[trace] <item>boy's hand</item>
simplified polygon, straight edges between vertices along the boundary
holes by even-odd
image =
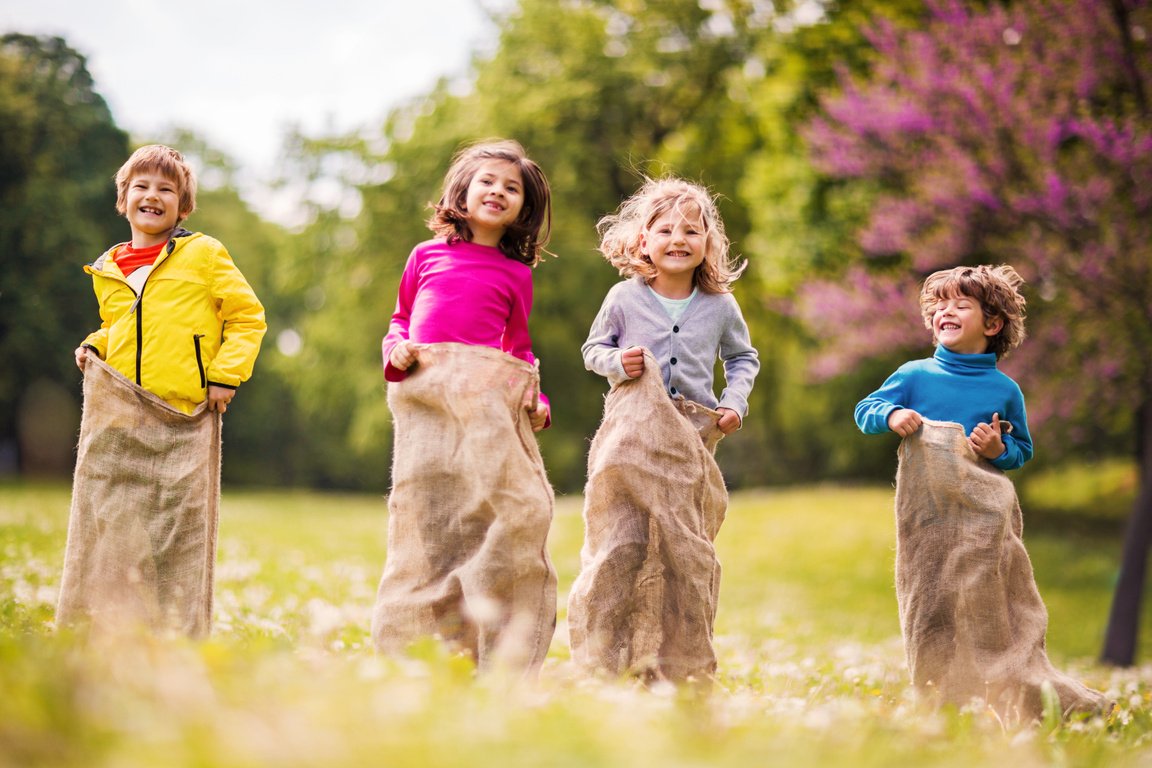
[[[722,416],[718,421],[717,425],[723,434],[727,435],[739,429],[741,425],[741,419],[738,413],[733,410],[726,408],[717,408],[717,410]]]
[[[998,458],[1004,453],[1005,446],[1002,440],[999,422],[998,413],[994,413],[991,425],[982,422],[976,426],[969,438],[970,445],[977,454],[990,460]]]
[[[643,349],[640,347],[632,347],[622,352],[621,361],[626,375],[631,378],[638,378],[643,372],[645,367],[644,362]]]
[[[74,353],[77,365],[82,373],[85,369],[85,365],[87,357],[88,351],[87,347],[81,346],[74,351]]]
[[[411,342],[407,340],[400,340],[392,349],[389,356],[389,363],[396,369],[402,371],[406,370],[412,366],[416,361],[415,351]]]
[[[548,405],[542,399],[533,410],[531,404],[524,406],[529,413],[530,422],[533,432],[539,432],[543,430],[547,422],[550,415],[550,410]]]
[[[216,412],[223,413],[227,410],[228,405],[235,394],[235,390],[225,387],[218,386],[209,384],[208,389],[208,410]]]
[[[911,409],[899,409],[892,412],[887,419],[888,427],[902,437],[907,437],[917,431],[922,423],[922,418],[919,413]]]

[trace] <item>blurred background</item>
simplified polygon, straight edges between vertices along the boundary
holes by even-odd
[[[531,331],[555,421],[539,438],[551,478],[559,493],[579,492],[607,384],[583,368],[579,348],[607,289],[619,278],[596,251],[595,222],[635,190],[642,176],[674,173],[702,182],[718,194],[733,249],[751,264],[735,289],[763,363],[745,426],[719,448],[724,475],[733,488],[831,481],[892,481],[897,439],[859,435],[851,409],[901,363],[933,351],[916,304],[917,282],[934,270],[974,263],[1012,263],[1028,281],[1029,339],[1002,366],[1024,387],[1037,453],[1017,477],[1038,517],[1089,530],[1118,531],[1137,494],[1152,391],[1152,135],[1149,118],[1152,12],[1144,0],[1019,0],[1012,2],[889,0],[454,0],[415,10],[400,2],[312,4],[205,3],[178,13],[126,1],[103,4],[52,2],[0,10],[0,409],[0,476],[69,476],[80,416],[80,379],[71,351],[100,322],[90,280],[81,267],[130,233],[114,209],[113,174],[135,146],[160,141],[186,152],[201,174],[201,194],[188,226],[222,240],[267,307],[269,330],[253,378],[240,391],[225,428],[225,483],[386,492],[391,444],[380,355],[405,257],[429,233],[423,225],[453,153],[466,141],[493,136],[517,138],[547,173],[555,195],[551,256],[536,269]]]

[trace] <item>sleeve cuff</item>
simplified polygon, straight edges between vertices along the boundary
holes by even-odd
[[[716,408],[724,408],[733,411],[739,415],[742,423],[748,412],[748,405],[746,401],[739,397],[725,393],[722,397]]]
[[[546,405],[548,409],[548,414],[544,426],[544,430],[550,427],[552,423],[551,416],[551,408],[549,399],[543,392],[539,392],[539,401]]]
[[[620,383],[629,379],[624,369],[622,361],[623,349],[616,349],[611,356],[610,371],[607,377],[611,386],[615,386]]]
[[[408,374],[408,370],[402,370],[395,368],[389,360],[385,365],[384,372],[386,381],[394,383],[404,381]]]

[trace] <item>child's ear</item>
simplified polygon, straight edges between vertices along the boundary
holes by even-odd
[[[641,254],[648,257],[647,248],[647,229],[641,231],[640,237],[639,248]]]
[[[997,317],[990,321],[985,322],[985,329],[984,334],[989,337],[994,336],[1000,332],[1004,325],[1004,319],[1001,317]]]

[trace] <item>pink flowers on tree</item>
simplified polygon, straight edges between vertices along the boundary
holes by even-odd
[[[1147,0],[1019,0],[1008,8],[955,2],[931,2],[928,19],[916,29],[902,29],[879,20],[869,34],[877,55],[870,75],[860,80],[842,75],[840,91],[823,99],[821,114],[805,128],[813,162],[823,174],[871,189],[872,206],[857,239],[863,256],[838,283],[813,283],[800,292],[796,309],[815,334],[831,343],[814,368],[823,377],[849,370],[857,361],[902,345],[923,347],[926,340],[904,316],[924,275],[956,264],[1011,263],[1029,283],[1030,339],[1004,366],[1028,393],[1029,417],[1044,444],[1064,438],[1074,445],[1091,434],[1116,435],[1137,416],[1143,441],[1142,492],[1136,504],[1104,659],[1123,664],[1132,663],[1138,601],[1152,524],[1152,115],[1152,4]]]

